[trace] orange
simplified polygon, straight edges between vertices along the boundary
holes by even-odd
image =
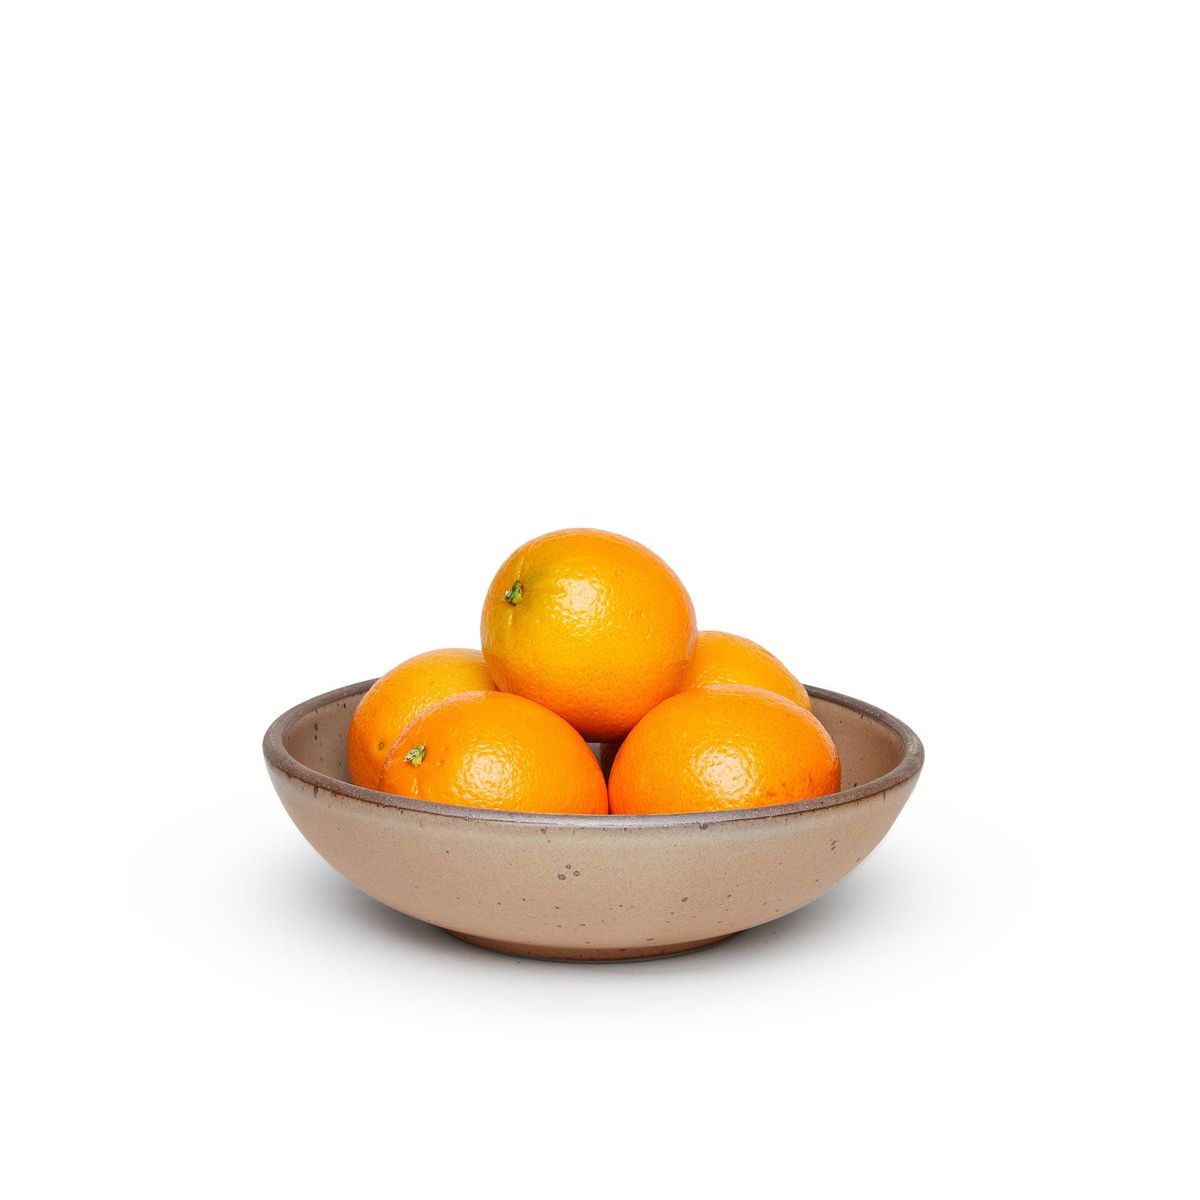
[[[619,750],[609,778],[609,805],[613,813],[640,814],[729,810],[800,801],[835,792],[840,788],[840,764],[835,744],[813,714],[793,702],[763,689],[740,685],[715,685],[683,692],[657,705],[630,733]]]
[[[389,749],[408,724],[421,712],[444,699],[461,692],[495,689],[479,651],[464,649],[440,649],[418,655],[402,663],[380,678],[362,698],[352,718],[347,739],[348,770],[352,782],[365,787],[375,788]]]
[[[811,711],[812,705],[804,685],[771,653],[753,641],[737,635],[715,631],[703,631],[698,634],[695,651],[682,687],[687,689],[714,684],[743,684],[761,688],[783,696]]]
[[[495,691],[467,693],[445,700],[416,718],[390,749],[378,786],[386,792],[439,803],[539,813],[607,813],[606,789],[600,767],[587,744],[570,725],[547,709],[519,696]]]
[[[620,739],[648,711],[680,688],[695,644],[695,617],[691,599],[673,570],[647,548],[619,535],[590,529],[572,529],[546,534],[517,549],[500,568],[488,591],[481,618],[481,641],[485,660],[498,687],[543,704],[569,722],[590,742]]]

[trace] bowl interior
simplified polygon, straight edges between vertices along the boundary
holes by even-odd
[[[842,764],[842,792],[870,783],[898,767],[909,749],[900,733],[859,704],[818,688],[809,688],[815,713],[829,732],[837,746]],[[283,732],[283,742],[287,752],[309,769],[347,783],[346,736],[354,709],[372,681],[366,681],[350,693],[327,701],[294,720]]]

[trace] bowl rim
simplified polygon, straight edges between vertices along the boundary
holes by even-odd
[[[807,800],[745,809],[641,815],[625,814],[569,814],[502,811],[429,802],[364,788],[308,768],[285,749],[284,733],[296,723],[327,705],[363,694],[376,681],[372,679],[335,689],[304,701],[285,711],[270,724],[263,738],[263,755],[270,766],[318,791],[325,790],[348,800],[385,808],[466,820],[535,825],[540,827],[649,828],[700,826],[737,821],[767,820],[851,803],[874,797],[916,778],[925,761],[923,743],[909,726],[880,708],[852,697],[823,688],[807,687],[810,696],[838,705],[885,726],[899,737],[903,750],[901,761],[886,774],[850,789]]]

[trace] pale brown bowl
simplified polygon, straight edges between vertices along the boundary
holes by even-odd
[[[879,844],[915,786],[925,755],[913,730],[885,712],[846,696],[810,687],[815,711],[838,745],[846,789],[814,800],[739,811],[638,817],[508,813],[430,803],[362,788],[347,782],[345,747],[349,719],[372,680],[304,701],[278,718],[264,736],[264,753],[274,786],[295,824],[320,855],[357,886],[382,903],[479,945],[513,954],[568,960],[639,959],[696,949],[799,909],[836,884]]]

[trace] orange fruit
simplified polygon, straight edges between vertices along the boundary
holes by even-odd
[[[439,803],[539,813],[607,813],[606,789],[600,768],[589,746],[566,721],[534,702],[512,694],[488,691],[466,693],[443,701],[414,719],[390,750],[377,786],[386,792]]]
[[[716,811],[788,803],[836,792],[840,786],[840,763],[834,742],[813,714],[792,701],[759,688],[742,685],[715,685],[682,692],[662,702],[637,724],[618,751],[609,779],[610,811],[625,814]]]
[[[697,636],[696,647],[681,690],[716,684],[741,684],[761,688],[783,696],[811,711],[812,705],[804,685],[771,653],[753,641],[737,635],[715,631],[701,631]]]
[[[679,579],[664,562],[644,546],[615,534],[585,528],[547,533],[516,550],[501,567],[488,590],[481,619],[481,639],[484,657],[497,687],[538,702],[567,720],[590,742],[620,739],[655,705],[680,689],[694,647],[696,632],[693,604]]]
[[[462,692],[495,689],[480,652],[466,649],[440,649],[418,655],[397,666],[379,679],[362,698],[351,720],[347,741],[347,762],[350,780],[361,787],[376,787],[387,753],[397,738],[417,715],[440,701]]]

